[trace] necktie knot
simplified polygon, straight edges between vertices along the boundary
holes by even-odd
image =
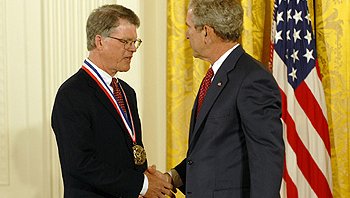
[[[113,90],[113,92],[115,88],[118,87],[118,80],[117,79],[113,77],[112,80],[111,84],[110,85],[112,86]]]
[[[214,75],[214,72],[212,68],[210,67],[207,72],[201,84],[199,93],[198,97],[197,110],[197,117],[199,113],[204,100],[204,98],[209,87],[211,83],[211,80]]]
[[[203,80],[208,81],[210,81],[211,84],[211,80],[214,75],[214,72],[212,68],[210,67],[207,72]]]

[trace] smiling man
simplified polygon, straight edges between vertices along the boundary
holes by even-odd
[[[99,7],[90,14],[86,25],[88,57],[84,62],[80,70],[62,84],[57,93],[52,114],[52,127],[56,136],[59,153],[64,184],[64,198],[86,197],[103,198],[113,198],[122,197],[126,198],[147,197],[163,197],[167,194],[173,196],[170,190],[172,185],[159,179],[145,171],[147,167],[146,153],[143,147],[141,132],[141,126],[138,111],[135,91],[124,81],[115,77],[118,72],[127,72],[130,68],[131,58],[141,44],[141,40],[137,38],[137,29],[141,23],[135,13],[129,9],[116,4]]]

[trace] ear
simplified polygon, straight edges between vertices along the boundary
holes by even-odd
[[[97,49],[101,49],[103,46],[103,39],[101,35],[96,35],[95,38],[95,44]]]
[[[206,37],[208,36],[207,27],[206,25],[202,27],[204,28],[202,29],[203,31],[203,36]]]
[[[204,39],[205,43],[208,43],[212,41],[213,37],[214,35],[215,37],[215,33],[213,28],[207,25],[204,25],[203,28]]]

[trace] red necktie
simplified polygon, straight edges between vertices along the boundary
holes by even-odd
[[[120,107],[124,112],[126,114],[127,111],[126,110],[125,104],[122,93],[119,87],[118,82],[116,78],[112,78],[112,81],[110,85],[111,85],[113,89],[113,93],[116,99],[118,104]]]
[[[207,91],[211,83],[211,80],[214,74],[213,69],[210,67],[207,72],[201,84],[199,93],[198,97],[197,112],[197,117],[199,113]]]

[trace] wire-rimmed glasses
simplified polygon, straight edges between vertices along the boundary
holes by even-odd
[[[110,36],[107,37],[117,40],[122,43],[124,44],[124,49],[128,50],[129,49],[131,48],[133,44],[134,44],[134,45],[137,50],[140,46],[142,42],[142,40],[141,39],[131,40],[127,40],[123,39]]]

